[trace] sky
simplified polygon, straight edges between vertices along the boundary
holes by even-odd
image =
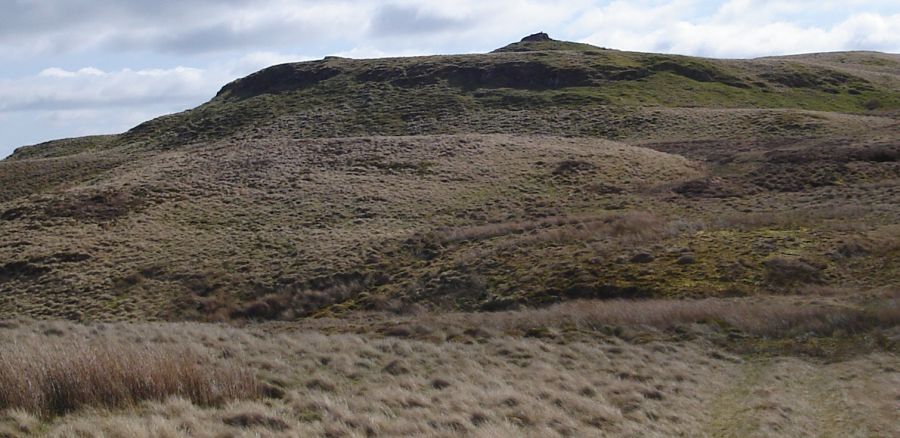
[[[847,50],[869,50],[900,53],[900,0],[732,0],[728,1],[668,0],[601,1],[593,0],[335,0],[0,0],[0,158],[9,155],[16,147],[59,138],[121,132],[157,116],[192,108],[210,99],[226,83],[272,64],[317,59],[330,55],[358,58],[413,55],[487,52],[543,30],[556,39],[583,42],[614,49],[731,58]]]

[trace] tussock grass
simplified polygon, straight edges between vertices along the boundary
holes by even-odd
[[[713,227],[721,229],[727,229],[750,230],[764,228],[794,228],[814,226],[824,226],[823,222],[830,221],[840,221],[838,225],[845,228],[864,217],[869,211],[865,208],[858,205],[838,205],[827,208],[803,209],[795,209],[779,211],[748,213],[744,212],[739,214],[732,213],[719,216],[712,223]]]
[[[137,344],[119,344],[76,341],[72,342],[32,342],[3,345],[0,357],[0,411],[7,409],[19,409],[44,417],[63,414],[85,407],[129,407],[146,400],[162,400],[174,396],[182,397],[200,405],[219,405],[229,400],[259,397],[259,388],[251,371],[237,366],[212,361],[210,357],[189,350]]]
[[[666,317],[689,321],[703,316],[703,309],[720,311],[739,300],[729,299],[719,303],[698,301],[689,309],[660,302],[575,302],[582,311],[563,306],[525,312],[455,315],[457,325],[443,325],[430,314],[381,319],[373,313],[333,321],[313,320],[234,327],[207,324],[137,323],[89,324],[19,321],[0,327],[0,340],[6,345],[30,344],[34,358],[40,358],[39,344],[56,346],[64,339],[83,339],[98,345],[164,345],[163,351],[196,350],[222,351],[222,356],[210,360],[223,366],[232,360],[252,366],[266,384],[279,388],[281,393],[258,400],[238,400],[210,407],[181,395],[148,401],[133,409],[81,409],[63,416],[40,417],[22,408],[0,409],[0,436],[130,436],[141,437],[180,436],[470,436],[479,437],[652,436],[847,436],[864,429],[874,436],[896,436],[894,394],[898,357],[889,351],[873,351],[838,361],[821,361],[789,356],[774,358],[734,355],[701,337],[732,332],[700,327],[689,331],[702,338],[656,336],[653,330],[637,331],[648,336],[596,332],[573,338],[514,335],[496,329],[500,323],[521,327],[558,321],[561,333],[566,322],[580,317],[584,328],[601,320],[644,321],[664,327]],[[430,328],[431,335],[402,337],[380,335],[377,324],[401,321]],[[770,320],[733,311],[736,325]],[[462,325],[462,321],[494,333],[482,336]],[[498,321],[493,326],[480,317]],[[748,411],[746,406],[766,406]]]
[[[528,221],[517,221],[494,223],[464,227],[450,228],[443,229],[433,232],[431,237],[442,243],[449,243],[465,241],[480,240],[512,234],[518,234],[542,228],[581,223],[591,223],[604,219],[601,217],[584,215],[570,217],[556,216]]]
[[[524,243],[528,241],[547,241],[560,243],[565,242],[577,242],[601,239],[615,239],[619,244],[628,245],[637,245],[656,241],[679,234],[679,228],[677,224],[655,214],[643,211],[630,211],[619,214],[607,215],[599,220],[578,222],[575,226],[556,228],[519,240],[518,243]]]
[[[650,212],[642,211],[630,211],[621,213],[584,214],[566,216],[555,216],[532,221],[514,221],[439,230],[432,235],[439,243],[450,243],[479,240],[510,235],[523,235],[504,244],[506,246],[518,246],[543,242],[566,243],[588,241],[600,239],[613,239],[624,245],[636,245],[651,242],[678,235],[686,229],[700,229],[704,224],[695,223],[682,219],[670,220]]]
[[[457,314],[433,315],[435,322],[493,329],[508,332],[533,330],[537,328],[556,328],[571,327],[592,330],[608,327],[649,327],[666,330],[689,324],[708,323],[724,325],[752,335],[778,338],[807,333],[829,335],[837,331],[860,332],[877,328],[888,328],[900,324],[900,302],[894,297],[862,308],[839,305],[824,305],[810,306],[795,304],[724,299],[678,300],[581,300],[562,303],[547,308],[485,314]]]

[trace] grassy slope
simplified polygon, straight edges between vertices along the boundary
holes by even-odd
[[[579,201],[553,199],[574,183],[554,178],[553,171],[566,160],[593,167],[594,181],[627,190],[636,184],[629,177],[678,179],[697,175],[693,164],[680,157],[598,140],[569,140],[545,137],[461,136],[255,142],[255,146],[223,145],[151,156],[119,169],[115,177],[77,187],[63,194],[13,202],[5,211],[3,246],[6,259],[25,263],[7,268],[6,285],[16,285],[4,298],[4,311],[43,314],[82,312],[85,317],[171,316],[177,315],[173,300],[178,297],[204,300],[215,297],[258,296],[285,288],[324,288],[343,282],[367,281],[388,263],[399,265],[410,251],[396,246],[419,232],[450,226],[523,217],[556,215],[562,206],[572,213],[596,208]],[[52,289],[69,296],[68,304],[50,298]]]
[[[560,42],[517,44],[493,54],[365,60],[332,59],[273,67],[226,86],[216,98],[194,110],[150,121],[122,135],[67,140],[23,148],[1,163],[0,312],[78,318],[282,317],[383,306],[397,301],[466,309],[491,309],[584,297],[749,294],[804,286],[778,279],[778,269],[806,271],[804,283],[876,287],[896,279],[897,175],[896,56],[858,53],[737,61],[622,52]],[[569,137],[608,138],[684,156],[688,159],[599,140],[565,140]],[[398,139],[372,135],[425,135]],[[468,134],[514,133],[513,137]],[[880,108],[864,108],[874,98]]]
[[[853,332],[847,304],[831,305],[828,297],[808,296],[797,300],[775,299],[766,304],[740,299],[670,302],[583,302],[540,310],[486,314],[363,315],[341,319],[250,325],[242,328],[208,324],[152,323],[77,324],[68,322],[6,321],[0,328],[0,341],[17,345],[18,350],[78,352],[89,345],[121,350],[124,358],[135,352],[188,352],[210,371],[248,367],[263,384],[267,398],[208,403],[151,395],[137,405],[112,399],[111,409],[82,409],[63,416],[41,417],[23,408],[0,413],[0,434],[15,436],[336,436],[620,436],[895,436],[899,430],[894,417],[898,362],[895,353],[879,351],[876,339],[893,336],[889,330]],[[755,344],[776,342],[796,343],[776,356],[744,354]],[[17,373],[0,358],[0,378],[1,384],[16,381]],[[815,352],[829,361],[779,355],[793,350]],[[872,303],[896,322],[897,308]],[[89,361],[78,371],[89,372],[104,361]],[[112,383],[124,384],[117,373],[104,377]],[[54,363],[38,363],[29,369],[53,368]]]
[[[339,304],[337,308],[378,306],[385,300],[400,299],[453,308],[502,308],[521,303],[539,304],[572,297],[720,295],[802,287],[770,279],[766,261],[774,258],[803,259],[812,283],[872,287],[891,283],[897,274],[897,164],[845,158],[885,149],[879,141],[859,139],[841,147],[812,139],[759,160],[760,147],[741,145],[725,153],[712,144],[653,143],[659,149],[681,147],[679,153],[698,156],[695,161],[611,142],[544,137],[452,136],[221,143],[189,150],[178,150],[134,160],[93,181],[12,200],[3,205],[4,296],[0,307],[5,313],[86,318],[287,317]],[[709,150],[728,165],[703,164]],[[653,259],[643,263],[630,262],[632,256],[645,253]],[[827,145],[826,157],[809,152]],[[30,159],[9,165],[35,164]]]
[[[0,436],[832,436],[896,436],[900,256],[900,165],[896,55],[861,53],[820,54],[748,61],[723,61],[620,52],[551,41],[513,45],[494,55],[355,61],[338,59],[278,67],[231,86],[199,109],[154,120],[122,135],[65,140],[21,149],[0,164],[0,348],[0,394]],[[171,378],[203,383],[232,368],[264,384],[264,399],[249,391],[228,404],[188,395]],[[286,319],[256,324],[145,323],[135,319]],[[88,405],[65,415],[44,416],[15,397],[17,391],[58,411]],[[338,73],[294,90],[320,68],[336,68]],[[128,321],[122,323],[31,321],[23,317]],[[448,310],[499,310],[561,302],[545,308],[459,314]],[[99,386],[73,377],[88,375],[107,391],[69,391]],[[79,368],[74,374],[60,367],[59,354]],[[28,375],[48,384],[29,392]],[[661,298],[644,300],[572,300],[572,298]],[[165,357],[182,351],[183,367]]]
[[[684,126],[670,126],[645,109],[694,107],[731,109],[756,108],[752,118],[762,118],[788,110],[801,120],[811,117],[806,111],[834,111],[863,114],[869,101],[877,101],[880,112],[900,109],[900,93],[896,86],[886,86],[834,71],[792,62],[722,61],[610,51],[564,52],[526,52],[372,60],[332,59],[314,63],[291,65],[290,70],[303,77],[325,70],[336,74],[298,90],[245,96],[237,91],[263,81],[278,84],[277,78],[251,76],[225,88],[213,101],[190,112],[155,120],[132,131],[126,139],[164,146],[219,138],[238,132],[254,131],[263,136],[318,137],[452,133],[526,133],[585,136],[624,139],[640,137],[658,129],[683,137],[697,134],[696,123],[705,128],[724,118],[727,123],[741,118],[741,112],[725,112],[694,118]],[[733,130],[730,135],[756,134],[753,120],[745,130]],[[722,137],[722,133],[709,126],[709,136]]]

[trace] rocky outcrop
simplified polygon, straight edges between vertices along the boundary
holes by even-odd
[[[342,70],[326,65],[326,61],[315,61],[317,62],[290,64],[283,64],[270,67],[228,84],[221,89],[217,96],[232,99],[244,99],[262,94],[275,94],[281,92],[302,89],[340,74]]]
[[[536,61],[510,61],[480,64],[422,64],[405,68],[387,68],[367,70],[358,74],[356,79],[363,82],[388,82],[401,87],[414,87],[434,84],[444,81],[453,86],[465,89],[493,88],[543,89],[592,85],[594,82],[589,70],[575,67],[568,68],[555,66]]]
[[[539,32],[541,33],[536,33],[522,38],[521,42],[534,42],[549,41],[553,41],[548,34],[543,32]]]

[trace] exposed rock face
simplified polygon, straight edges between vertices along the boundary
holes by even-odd
[[[523,56],[515,59],[506,58],[492,59],[488,62],[465,57],[432,59],[426,58],[415,64],[374,64],[364,60],[334,59],[329,60],[276,65],[226,85],[216,96],[229,100],[241,100],[259,95],[291,92],[315,86],[338,76],[344,76],[360,83],[375,82],[387,83],[402,88],[422,87],[443,82],[465,90],[484,88],[506,88],[536,90],[576,87],[599,86],[608,81],[639,80],[661,72],[667,72],[701,82],[720,82],[727,85],[744,88],[749,87],[742,80],[710,65],[682,60],[674,61],[651,58],[641,61],[642,66],[627,66],[594,64],[586,62],[555,64],[551,59]],[[553,41],[545,32],[523,37],[522,42],[513,44],[518,50],[527,51],[533,42]]]
[[[520,42],[532,42],[549,41],[553,41],[548,34],[543,32],[539,32],[541,33],[537,33],[524,37]]]
[[[414,67],[374,69],[361,72],[356,79],[363,82],[389,82],[400,87],[416,87],[445,81],[451,85],[465,89],[492,88],[542,89],[593,85],[592,73],[589,69],[559,67],[536,61],[516,61],[464,65],[452,64],[423,64]]]
[[[222,95],[228,93],[232,98],[243,99],[262,94],[296,90],[308,87],[335,76],[342,72],[338,69],[329,67],[323,61],[315,62],[278,65],[264,69],[249,76],[226,85],[218,94]]]

